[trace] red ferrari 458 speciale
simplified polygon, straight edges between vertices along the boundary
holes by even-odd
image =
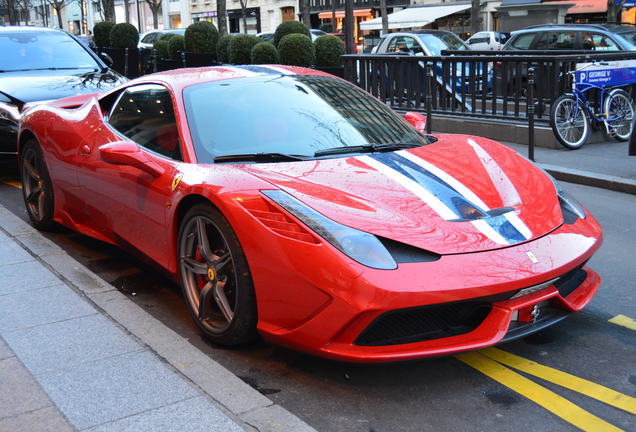
[[[586,306],[599,287],[599,275],[584,264],[601,245],[602,231],[597,221],[550,176],[514,151],[488,139],[463,135],[423,135],[421,115],[410,113],[403,118],[371,96],[345,81],[314,70],[279,66],[244,66],[176,70],[142,77],[104,93],[65,99],[27,109],[20,124],[19,147],[24,198],[33,225],[42,230],[57,222],[92,237],[139,252],[179,281],[193,319],[212,342],[225,345],[245,344],[260,334],[265,340],[316,355],[344,361],[371,362],[407,360],[480,348],[535,332]]]

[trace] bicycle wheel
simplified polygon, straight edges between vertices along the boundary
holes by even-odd
[[[626,141],[630,138],[632,126],[632,121],[634,114],[633,101],[630,95],[625,91],[621,89],[615,89],[610,91],[609,95],[605,100],[603,110],[606,120],[607,133],[619,141]]]
[[[550,121],[554,134],[563,146],[570,149],[578,149],[585,143],[588,137],[590,128],[590,123],[588,114],[582,106],[577,106],[576,98],[572,95],[563,95],[556,99],[552,105],[550,116]]]

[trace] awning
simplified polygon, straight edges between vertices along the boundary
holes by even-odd
[[[371,15],[372,9],[358,9],[353,11],[355,17],[366,16],[367,16]],[[322,12],[318,14],[319,19],[331,19],[332,17],[332,12]],[[345,16],[345,11],[336,11],[336,18],[344,18]]]
[[[442,17],[446,16],[469,9],[472,5],[468,4],[462,4],[460,5],[438,6],[410,7],[388,15],[388,19],[389,29],[411,28],[424,26]],[[377,30],[382,29],[381,17],[365,21],[360,24],[360,30]]]
[[[567,15],[576,14],[603,13],[607,12],[607,7],[608,3],[607,0],[566,0],[568,1],[546,2],[549,3],[574,3],[574,6],[573,6],[567,10]]]

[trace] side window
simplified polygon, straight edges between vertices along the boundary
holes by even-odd
[[[405,37],[404,36],[403,41],[408,51],[415,54],[421,53],[424,51],[423,50],[419,44],[414,38],[410,37]]]
[[[141,42],[144,43],[154,43],[156,40],[156,33],[150,33],[143,38]]]
[[[583,33],[582,38],[582,49],[586,50],[603,51],[618,51],[619,49],[615,42],[607,36],[602,34],[594,33]]]
[[[145,148],[175,160],[182,160],[179,142],[178,131],[174,114],[172,100],[169,92],[164,86],[153,84],[144,84],[131,87],[125,90],[112,108],[107,122],[121,134]]]
[[[573,32],[562,31],[564,32],[544,32],[540,37],[536,45],[535,49],[544,50],[549,50],[553,49],[562,50],[572,50],[576,49],[575,40],[576,42],[576,32],[572,31]]]
[[[404,42],[404,37],[400,36],[396,36],[390,40],[387,48],[387,52],[398,52],[402,50],[406,50],[406,45]]]
[[[520,35],[513,40],[511,45],[514,49],[523,50],[529,50],[532,42],[535,37],[536,33],[527,33]]]

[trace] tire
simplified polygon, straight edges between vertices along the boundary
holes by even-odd
[[[229,223],[217,209],[210,204],[200,203],[189,209],[180,225],[177,248],[179,276],[183,295],[192,317],[208,339],[215,344],[227,346],[235,346],[248,343],[256,339],[257,310],[252,278],[247,261],[240,244]]]
[[[54,209],[54,197],[52,184],[44,157],[40,147],[35,139],[30,139],[23,146],[20,153],[20,167],[22,190],[26,209],[33,226],[37,229],[43,231],[48,231],[53,230],[56,224],[53,219]]]
[[[615,89],[610,91],[609,95],[604,102],[603,112],[607,120],[606,125],[608,134],[612,136],[611,131],[613,129],[615,134],[614,138],[619,141],[626,141],[631,137],[632,124],[632,120],[634,116],[634,112],[633,101],[630,95],[625,91],[621,89]],[[613,118],[617,118],[617,120],[609,121]]]
[[[550,122],[554,133],[556,137],[563,146],[569,149],[578,149],[587,141],[590,130],[590,123],[588,114],[583,107],[576,108],[576,98],[572,95],[563,95],[556,99],[552,105],[550,115]]]

